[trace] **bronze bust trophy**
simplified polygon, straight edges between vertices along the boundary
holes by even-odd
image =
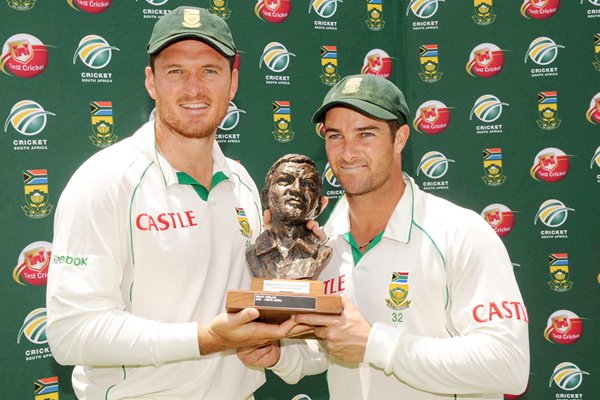
[[[267,173],[261,199],[266,208],[271,212],[271,227],[260,235],[254,244],[246,249],[246,258],[254,277],[270,279],[315,279],[331,257],[331,248],[324,246],[316,236],[306,228],[307,221],[317,218],[321,211],[320,201],[322,186],[321,177],[312,160],[306,156],[295,154],[288,154],[277,160]]]
[[[288,154],[277,160],[267,173],[261,199],[264,205],[271,212],[271,227],[260,235],[254,244],[246,249],[246,259],[254,277],[250,290],[230,290],[227,294],[226,308],[228,312],[235,312],[248,307],[256,307],[260,312],[260,320],[271,323],[280,323],[289,318],[291,314],[302,312],[311,312],[341,315],[341,297],[337,295],[324,295],[322,282],[314,280],[324,268],[331,257],[332,249],[320,242],[319,238],[306,227],[307,221],[315,219],[321,212],[321,199],[322,181],[314,163],[309,157],[296,154]]]

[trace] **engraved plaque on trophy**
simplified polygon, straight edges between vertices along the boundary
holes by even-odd
[[[320,201],[322,184],[321,178],[312,160],[305,156],[290,153],[276,161],[267,173],[261,199],[271,213],[271,227],[260,235],[254,244],[246,249],[246,258],[254,277],[250,290],[230,290],[227,294],[226,308],[228,312],[235,312],[248,307],[257,308],[260,313],[260,321],[272,323],[280,323],[297,313],[316,313],[340,315],[342,310],[340,295],[324,295],[323,284],[315,279],[326,265],[331,256],[332,249],[321,242],[306,226],[307,221],[315,219],[321,213],[321,205]]]

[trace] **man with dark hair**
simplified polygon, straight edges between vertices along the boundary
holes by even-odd
[[[269,209],[271,217],[271,227],[257,238],[256,243],[247,249],[246,256],[254,277],[268,278],[313,279],[325,266],[331,254],[331,249],[322,245],[319,239],[306,226],[307,222],[314,219],[320,214],[322,181],[314,163],[309,157],[296,154],[288,154],[277,160],[271,167],[266,176],[262,196],[262,203]]]
[[[265,379],[263,371],[246,368],[236,356],[235,349],[242,346],[261,345],[273,339],[284,337],[294,325],[292,320],[276,326],[253,322],[258,316],[257,309],[246,309],[234,314],[223,313],[227,289],[249,287],[251,276],[245,262],[245,250],[261,231],[261,209],[258,190],[246,170],[238,163],[225,157],[215,141],[215,134],[238,87],[238,71],[230,67],[236,48],[226,23],[202,8],[180,6],[156,22],[147,49],[154,65],[146,67],[146,89],[156,103],[155,119],[141,127],[133,136],[99,152],[83,164],[71,179],[61,196],[55,217],[54,256],[50,267],[47,292],[48,338],[53,355],[59,363],[75,365],[72,381],[75,392],[79,399],[249,399]]]
[[[408,109],[403,94],[394,84],[384,78],[371,75],[352,75],[344,78],[334,85],[313,117],[313,123],[324,122],[326,156],[345,193],[335,207],[325,227],[333,252],[332,259],[319,277],[329,291],[343,292],[343,312],[341,316],[299,314],[294,316],[295,322],[314,326],[314,333],[322,341],[290,339],[257,348],[240,350],[238,356],[248,364],[270,368],[287,382],[294,383],[304,376],[328,370],[330,399],[384,399],[393,398],[417,400],[468,399],[503,399],[503,393],[522,394],[527,384],[529,366],[528,319],[507,252],[498,236],[478,214],[420,190],[412,179],[401,170],[401,155],[409,136]],[[390,121],[397,122],[395,132]]]

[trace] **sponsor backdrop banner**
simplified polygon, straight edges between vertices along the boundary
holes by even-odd
[[[216,136],[226,155],[243,163],[261,188],[268,166],[284,153],[299,152],[313,157],[323,174],[325,194],[334,202],[343,192],[327,165],[320,130],[309,121],[327,90],[344,75],[359,73],[382,75],[398,84],[405,92],[411,111],[411,141],[404,154],[404,169],[426,190],[476,211],[496,230],[508,249],[528,310],[532,363],[527,392],[506,398],[541,399],[575,398],[593,400],[600,391],[598,332],[599,286],[600,88],[600,0],[458,0],[120,0],[1,0],[0,5],[0,88],[0,117],[4,124],[0,137],[2,224],[1,334],[4,399],[75,399],[70,382],[71,368],[58,365],[51,356],[46,337],[45,284],[52,248],[53,215],[60,194],[75,169],[92,154],[131,135],[148,118],[153,106],[144,88],[145,47],[155,20],[180,4],[204,6],[228,21],[239,49],[240,88]],[[255,395],[257,399],[328,399],[325,375],[310,377],[291,387],[270,373],[267,382]],[[505,318],[509,308],[499,305],[481,319]]]

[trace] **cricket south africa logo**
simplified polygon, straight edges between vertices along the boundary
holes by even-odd
[[[274,72],[279,73],[283,72],[288,68],[290,61],[290,56],[295,56],[295,54],[289,52],[286,47],[282,44],[278,42],[269,42],[265,47],[261,56],[259,63],[259,69],[264,64],[267,68]]]
[[[568,253],[553,253],[548,256],[549,268],[549,273],[550,279],[547,283],[552,290],[560,293],[569,291],[573,285],[573,281],[570,279]]]
[[[336,46],[327,46],[323,45],[321,48],[321,67],[322,73],[320,77],[322,81],[325,85],[331,86],[338,82],[340,78],[338,71],[337,48]]]
[[[489,205],[482,210],[481,215],[495,231],[499,237],[503,237],[509,234],[514,225],[514,213],[507,207],[505,205],[496,203]]]
[[[493,0],[473,0],[474,4],[474,14],[472,17],[473,21],[478,25],[482,25],[483,26],[492,24],[495,20],[496,16],[493,12]]]
[[[295,132],[291,128],[291,106],[289,101],[283,101],[280,100],[272,102],[273,110],[274,127],[275,129],[272,133],[276,140],[282,143],[287,143],[294,139]]]
[[[537,153],[533,160],[533,164],[530,170],[530,174],[533,179],[538,181],[553,182],[559,181],[565,178],[569,171],[570,165],[569,157],[561,150],[556,148],[545,148]]]
[[[560,5],[560,0],[523,0],[520,10],[522,16],[528,19],[532,18],[542,20],[549,18],[555,15]]]
[[[440,80],[443,74],[440,70],[439,66],[438,51],[438,44],[427,44],[425,45],[421,45],[419,49],[421,71],[418,74],[420,78],[423,82],[430,83],[434,83]]]
[[[112,5],[112,0],[67,0],[67,3],[74,9],[78,11],[83,11],[87,13],[94,14],[102,13],[108,9]]]
[[[567,220],[569,211],[576,211],[572,208],[568,207],[560,201],[555,199],[550,199],[545,201],[541,204],[535,217],[534,224],[535,225],[539,219],[545,226],[552,228],[558,227],[564,224]]]
[[[43,344],[47,343],[46,329],[47,323],[46,308],[37,308],[30,312],[25,318],[18,334],[17,343],[19,343],[24,335],[31,343],[38,344]]]
[[[577,342],[581,337],[583,333],[583,321],[574,313],[568,310],[558,310],[551,314],[547,322],[547,326],[543,333],[546,340],[552,343],[565,344],[571,344]]]
[[[600,125],[600,91],[592,99],[589,107],[586,113],[586,117],[587,121],[594,125]]]
[[[309,6],[309,13],[313,11],[317,14],[322,18],[331,18],[337,11],[338,3],[342,3],[342,0],[311,0]]]
[[[415,118],[413,121],[413,127],[417,132],[432,135],[440,134],[447,128],[450,121],[450,110],[445,104],[437,100],[429,100],[420,105],[416,112]]]
[[[26,136],[33,136],[43,131],[46,126],[47,120],[47,116],[55,116],[55,114],[49,111],[47,111],[38,103],[32,100],[23,100],[16,103],[11,109],[10,113],[5,122],[4,131],[7,132],[9,124],[19,133]]]
[[[482,178],[485,184],[489,186],[497,186],[501,185],[505,182],[506,178],[503,172],[502,155],[502,148],[485,148],[483,151],[483,163],[484,175]]]
[[[20,285],[25,286],[29,285],[38,286],[42,286],[46,285],[48,268],[51,260],[51,243],[43,241],[39,241],[31,243],[24,248],[19,255],[17,265],[14,267],[12,275],[14,281]]]
[[[558,116],[558,98],[557,91],[538,92],[538,118],[536,121],[537,125],[542,129],[547,130],[552,130],[558,128],[562,122]]]
[[[48,173],[46,169],[23,170],[25,206],[24,204],[21,208],[26,216],[33,219],[38,219],[46,217],[50,214],[53,208],[53,205],[49,203],[48,177]]]
[[[373,49],[368,52],[364,58],[363,62],[363,66],[361,70],[361,74],[369,74],[381,76],[387,78],[389,78],[392,72],[392,59],[384,50],[380,49]]]
[[[213,14],[218,16],[225,20],[229,18],[232,12],[230,7],[228,5],[229,0],[209,0],[209,4],[208,11]]]
[[[385,299],[387,307],[393,310],[397,310],[398,311],[406,309],[410,306],[412,300],[408,300],[409,288],[408,280],[409,276],[409,272],[393,272],[390,283],[389,282],[388,293],[389,297]]]
[[[37,37],[24,33],[20,33],[14,35],[7,39],[3,46],[0,62],[0,70],[7,75],[12,75],[23,78],[32,78],[44,72],[48,65],[48,52],[46,47]]]
[[[422,19],[426,19],[430,18],[435,15],[438,10],[439,4],[440,2],[444,2],[444,0],[411,0],[407,8],[406,15],[408,15],[410,11],[417,17]]]
[[[383,19],[383,0],[367,0],[367,18],[366,22],[367,26],[370,30],[378,31],[384,28],[385,22]]]
[[[589,375],[589,373],[581,370],[578,366],[570,362],[560,362],[555,368],[549,381],[549,387],[551,387],[553,382],[556,386],[565,391],[573,391],[580,387],[583,381],[583,375]]]
[[[545,37],[538,37],[531,42],[525,56],[524,62],[527,62],[528,58],[538,65],[545,66],[550,64],[555,61],[558,55],[558,48],[564,48],[564,46],[556,44],[551,38]]]
[[[494,76],[500,73],[504,65],[504,51],[494,44],[490,43],[483,43],[478,45],[471,51],[468,63],[467,62],[466,69],[467,73],[472,76],[477,76],[487,78]]]
[[[219,126],[219,129],[223,130],[228,131],[232,130],[236,128],[239,122],[241,113],[246,113],[245,111],[240,109],[230,100],[227,112],[223,120]]]
[[[431,179],[440,179],[446,174],[448,170],[448,166],[450,162],[454,162],[455,160],[447,159],[445,155],[440,152],[436,151],[430,151],[423,155],[419,164],[417,172],[417,177],[421,171],[425,176]]]
[[[257,17],[262,20],[267,20],[268,22],[276,24],[284,22],[289,16],[291,9],[291,0],[258,0],[254,10]]]
[[[502,125],[496,121],[501,117],[504,106],[509,106],[509,104],[501,101],[498,97],[490,94],[486,94],[481,96],[476,100],[470,113],[469,119],[473,121],[473,117],[485,124],[476,125],[476,133],[479,134],[503,133]]]
[[[109,44],[103,37],[96,35],[87,35],[81,39],[73,57],[73,64],[75,64],[78,57],[87,67],[94,69],[101,69],[105,67],[110,63],[112,56],[112,51],[114,50],[119,51],[119,49]]]
[[[91,123],[92,133],[89,138],[93,144],[97,147],[103,148],[109,146],[118,140],[118,136],[115,134],[114,129],[112,105],[112,101],[95,101],[90,103]]]

